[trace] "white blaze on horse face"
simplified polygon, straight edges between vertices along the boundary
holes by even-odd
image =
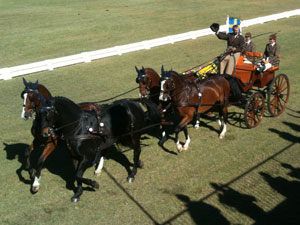
[[[161,83],[161,90],[159,98],[160,101],[167,101],[167,98],[164,98],[164,94],[162,93],[164,93],[164,89],[163,88],[166,81],[167,80],[163,80]]]
[[[25,120],[29,119],[25,117],[25,108],[27,96],[29,94],[25,93],[24,92],[23,98],[24,96],[23,108],[22,109],[21,118],[23,118]]]

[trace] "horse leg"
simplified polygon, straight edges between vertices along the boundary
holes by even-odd
[[[39,139],[35,138],[34,139],[33,141],[29,147],[25,149],[25,154],[24,152],[26,162],[25,169],[30,171],[29,173],[33,172],[31,170],[30,172],[31,167],[30,158],[31,154],[34,149],[39,148],[39,147],[41,144]],[[31,173],[30,175],[32,175]]]
[[[168,138],[168,135],[167,135],[165,130],[162,128],[162,136],[159,142],[158,141],[158,145],[162,147],[165,142]]]
[[[200,114],[196,113],[196,124],[194,126],[195,129],[199,129],[200,123]]]
[[[94,173],[96,176],[100,176],[101,174],[102,169],[104,165],[104,158],[105,157],[101,156],[98,164],[96,169]]]
[[[189,146],[190,142],[191,141],[189,136],[188,133],[187,127],[186,125],[183,129],[186,140],[186,141],[183,147],[183,151],[187,150]]]
[[[140,159],[141,150],[140,143],[140,138],[138,138],[134,140],[134,166],[132,170],[127,179],[127,180],[129,183],[133,183],[135,175],[137,174],[137,169],[143,167],[143,163]]]
[[[227,107],[221,107],[219,113],[219,118],[218,123],[220,127],[221,132],[220,133],[219,138],[222,139],[224,138],[227,130],[227,116],[228,110],[227,112]]]
[[[181,152],[188,149],[190,141],[189,135],[188,134],[186,125],[191,121],[191,118],[187,115],[185,115],[181,121],[177,126],[175,130],[175,139],[176,147],[179,153],[180,152]],[[178,137],[179,132],[183,129],[184,130],[185,138],[186,138],[186,142],[184,146],[181,145]]]
[[[98,182],[95,181],[90,179],[84,178],[83,179],[83,175],[85,171],[91,164],[93,160],[90,160],[86,158],[84,158],[81,162],[80,160],[76,173],[75,178],[77,182],[77,188],[76,192],[71,199],[71,201],[75,203],[79,201],[80,197],[81,196],[83,192],[82,183],[92,186],[94,188],[99,189],[99,185]]]
[[[31,166],[30,161],[30,157],[32,150],[33,152],[34,146],[34,140],[31,145],[27,148],[26,149],[24,154],[25,154],[26,163],[25,168],[26,170],[30,170]]]
[[[55,139],[51,141],[53,142],[48,142],[44,149],[42,154],[39,159],[37,164],[37,168],[34,177],[34,181],[32,185],[31,191],[34,193],[38,192],[38,191],[40,188],[40,181],[41,171],[43,167],[43,165],[46,159],[55,149],[57,145],[57,139]]]

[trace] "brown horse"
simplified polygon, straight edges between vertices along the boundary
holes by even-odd
[[[34,83],[28,82],[23,77],[23,82],[25,86],[24,90],[22,91],[21,96],[24,100],[21,117],[26,120],[32,117],[34,111],[36,114],[31,130],[34,139],[29,147],[25,152],[26,163],[25,168],[29,170],[29,174],[34,181],[32,185],[32,192],[36,192],[40,189],[40,184],[39,182],[42,168],[45,161],[50,154],[54,151],[61,140],[61,137],[59,137],[54,134],[49,137],[44,138],[41,134],[40,120],[39,113],[42,106],[41,98],[46,99],[53,98],[50,92],[44,85],[38,84],[38,80]],[[30,155],[34,149],[38,149],[41,145],[45,145],[44,146],[43,152],[38,160],[36,169],[33,169],[30,162]],[[93,110],[95,111],[100,110],[101,106],[91,103],[81,103],[77,105],[79,105],[81,109],[86,110]],[[104,158],[102,156],[95,171],[95,175],[100,175],[103,167]]]
[[[158,109],[163,112],[162,115],[163,119],[165,117],[164,115],[166,112],[165,108],[168,108],[169,102],[160,101],[159,98],[161,82],[161,77],[154,69],[150,68],[146,68],[142,67],[142,69],[137,69],[139,68],[135,67],[137,74],[136,82],[139,84],[139,94],[140,98],[148,98],[157,105],[158,105]],[[186,81],[191,81],[197,79],[197,76],[194,74],[191,74],[187,75],[181,75],[181,78]],[[159,143],[162,146],[165,141],[166,141],[167,137],[165,130],[165,129],[162,128],[162,137]],[[200,122],[198,118],[197,118],[194,126],[197,130],[199,127]]]
[[[230,89],[228,81],[220,75],[212,75],[208,78],[204,80],[194,80],[186,83],[179,74],[174,71],[169,71],[165,72],[162,66],[162,75],[160,99],[162,101],[166,101],[171,100],[177,109],[179,114],[182,118],[175,130],[175,141],[178,151],[180,152],[189,148],[190,138],[187,129],[187,125],[193,118],[195,114],[199,114],[207,112],[216,106],[219,110],[219,118],[218,122],[220,126],[221,130],[219,137],[224,138],[226,133],[227,113],[227,108],[229,99]],[[184,146],[181,145],[178,138],[178,133],[183,129],[186,140]]]

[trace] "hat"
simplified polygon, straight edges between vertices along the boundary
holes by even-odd
[[[250,37],[251,38],[252,37],[250,32],[249,32],[245,34],[245,37]]]
[[[276,42],[276,37],[277,39],[276,34],[275,32],[273,35],[272,33],[269,37],[269,39],[274,39]]]
[[[210,27],[210,29],[214,32],[218,32],[219,28],[220,25],[216,23],[213,23]]]

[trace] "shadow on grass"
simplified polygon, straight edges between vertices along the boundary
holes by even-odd
[[[224,225],[228,224],[229,225],[230,223],[221,213],[221,211],[217,208],[201,201],[191,201],[189,197],[185,195],[179,194],[176,195],[178,199],[185,203],[188,212],[195,223],[195,224],[208,225]]]
[[[271,128],[269,128],[270,131],[279,135],[280,137],[293,143],[300,143],[300,137],[298,136],[296,136],[288,132],[279,131],[279,130]],[[293,130],[297,132],[300,132],[300,125],[288,122],[284,122],[282,123],[286,125],[287,126],[288,126]]]
[[[267,158],[230,181],[223,185],[219,185],[215,183],[211,183],[215,190],[203,197],[197,202],[202,202],[217,194],[221,191],[221,195],[227,194],[225,199],[224,195],[221,200],[231,206],[236,206],[241,213],[243,213],[256,220],[257,224],[279,224],[277,223],[272,223],[273,221],[277,222],[275,218],[274,221],[272,217],[276,211],[276,213],[287,213],[290,207],[297,207],[291,209],[290,217],[296,219],[296,223],[289,223],[290,220],[285,220],[285,223],[282,223],[282,219],[280,224],[299,224],[300,222],[298,215],[300,215],[300,212],[295,213],[296,210],[300,211],[300,198],[299,194],[295,192],[300,190],[299,182],[291,182],[289,186],[284,180],[281,184],[286,183],[289,190],[294,192],[296,198],[295,202],[291,202],[291,204],[283,203],[283,205],[278,207],[282,207],[282,209],[274,209],[274,213],[268,214],[258,207],[255,203],[255,197],[248,195],[242,194],[228,187],[232,184],[238,181],[242,178],[246,176],[251,172],[257,169],[269,161],[273,159],[282,153],[286,151],[297,143],[292,143],[287,146],[271,156]],[[160,224],[164,225],[171,224],[181,216],[186,213],[189,212],[189,208],[188,208],[176,214],[162,223]],[[261,223],[262,218],[265,221],[271,223]],[[248,207],[243,206],[247,202]],[[270,178],[269,181],[273,181]],[[227,195],[231,196],[227,198]],[[288,168],[293,168],[292,166]],[[275,188],[273,184],[272,187]],[[281,192],[278,190],[279,194]],[[295,175],[295,172],[292,174]],[[298,170],[293,171],[299,171]]]
[[[270,211],[266,212],[256,204],[256,199],[254,196],[241,193],[227,186],[214,183],[211,184],[215,189],[218,193],[219,202],[235,209],[240,213],[245,215],[255,221],[254,225],[269,225],[296,224],[300,224],[300,195],[299,191],[300,187],[300,181],[289,181],[281,177],[273,177],[265,172],[260,172],[260,174],[268,184],[272,188],[282,195],[287,198]]]
[[[28,144],[20,143],[15,144],[11,144],[3,143],[4,147],[5,146],[4,150],[6,153],[6,159],[11,160],[16,160],[16,158],[21,165],[16,171],[16,175],[17,174],[20,181],[26,184],[31,184],[31,182],[30,180],[25,178],[22,174],[23,171],[25,171],[25,166],[26,162],[25,155],[25,151],[29,146]]]
[[[256,203],[256,198],[250,195],[244,194],[237,191],[233,189],[228,186],[223,185],[214,183],[211,183],[211,186],[218,192],[218,196],[219,202],[226,205],[236,209],[238,212],[247,216],[255,221],[259,221],[264,219],[263,218],[267,215],[266,214]]]
[[[290,107],[286,107],[287,112],[288,110],[287,114],[292,117],[296,118],[300,118],[300,111],[298,110],[299,111],[289,108]],[[294,115],[295,114],[297,115]]]

